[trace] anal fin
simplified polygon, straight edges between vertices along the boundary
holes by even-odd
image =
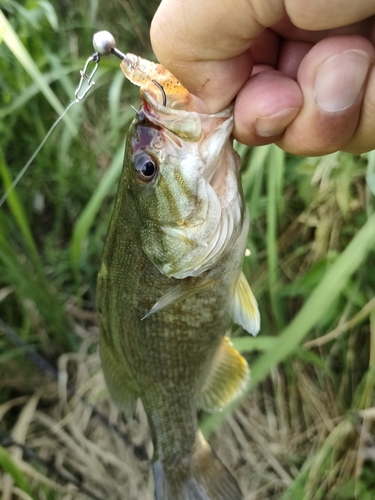
[[[113,354],[102,339],[100,343],[100,351],[101,363],[105,380],[111,396],[117,406],[124,414],[126,418],[134,418],[134,417],[138,395],[133,383],[131,376],[124,361],[120,362]]]
[[[255,335],[260,331],[260,316],[257,303],[249,284],[243,272],[241,272],[235,284],[234,293],[232,299],[232,315],[233,321],[244,328],[248,332]]]
[[[225,336],[222,341],[216,352],[211,365],[210,371],[200,393],[198,400],[198,405],[203,409],[207,411],[215,411],[220,410],[243,393],[250,379],[250,371],[247,362],[233,346],[228,336]]]

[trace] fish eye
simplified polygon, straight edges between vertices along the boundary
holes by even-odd
[[[158,163],[157,159],[153,156],[149,154],[142,152],[134,157],[133,162],[134,160],[134,165],[136,172],[137,180],[144,184],[150,183],[154,178],[157,173],[158,169]]]

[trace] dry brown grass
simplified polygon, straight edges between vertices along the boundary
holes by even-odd
[[[101,370],[97,347],[97,329],[93,315],[76,309],[71,316],[75,318],[76,330],[83,340],[79,352],[63,354],[58,360],[58,383],[34,367],[30,371],[27,360],[24,373],[20,372],[20,362],[8,361],[1,380],[1,389],[10,389],[15,396],[0,406],[0,426],[2,442],[12,456],[14,463],[25,473],[37,499],[81,500],[90,498],[98,500],[149,500],[153,499],[151,470],[152,446],[149,435],[146,416],[140,403],[134,419],[126,422],[108,396]],[[362,415],[358,413],[351,421],[342,417],[329,378],[318,369],[294,360],[288,367],[288,374],[280,367],[254,392],[211,438],[212,446],[237,477],[245,494],[245,500],[278,500],[308,464],[308,471],[304,499],[315,499],[314,493],[319,487],[331,492],[342,477],[359,476],[365,461],[374,460],[373,446],[374,438],[372,422],[375,417],[375,410],[366,410]],[[1,474],[0,487],[3,500],[25,499],[29,496],[17,487],[9,474]],[[326,457],[330,455],[330,468],[322,467]],[[10,446],[11,439],[19,445]]]

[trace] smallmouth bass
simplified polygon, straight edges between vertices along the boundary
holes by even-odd
[[[198,431],[197,409],[219,410],[241,394],[250,379],[246,360],[233,348],[227,335],[232,319],[252,334],[258,333],[260,323],[257,303],[241,270],[246,245],[249,220],[241,187],[239,158],[233,149],[231,135],[233,124],[232,107],[211,115],[198,112],[194,99],[167,70],[160,66],[127,53],[121,65],[126,76],[141,88],[141,107],[129,130],[123,168],[98,278],[97,300],[101,327],[100,352],[105,379],[112,397],[125,414],[132,415],[138,398],[142,400],[149,422],[154,449],[155,500],[239,500],[243,498],[237,482]]]

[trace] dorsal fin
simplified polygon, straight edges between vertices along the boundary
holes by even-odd
[[[255,335],[260,331],[260,316],[256,299],[255,298],[244,274],[241,272],[235,284],[233,297],[232,298],[232,315],[233,321],[244,328],[248,332]]]
[[[210,371],[200,393],[198,400],[198,405],[203,409],[207,411],[216,411],[221,409],[239,396],[246,388],[250,378],[250,372],[247,362],[232,345],[228,336],[224,336],[216,352],[211,365]]]

